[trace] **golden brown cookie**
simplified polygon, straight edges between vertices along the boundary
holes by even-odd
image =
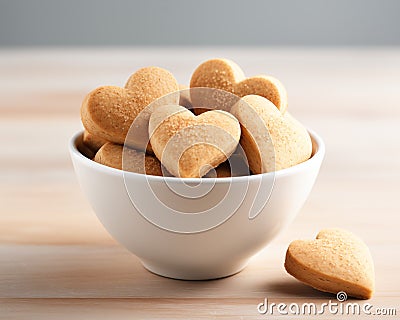
[[[304,283],[322,291],[336,293],[343,291],[350,296],[363,299],[367,299],[371,298],[374,290],[374,267],[372,258],[368,248],[363,241],[350,232],[340,229],[327,229],[320,231],[315,240],[298,240],[294,241],[290,244],[286,254],[285,267],[288,273]]]
[[[87,145],[82,142],[78,144],[77,143],[77,147],[80,153],[86,157],[90,159],[93,159],[95,155],[95,152],[88,147]]]
[[[128,80],[124,88],[112,86],[105,86],[95,89],[86,96],[82,104],[81,111],[81,116],[82,122],[87,131],[98,137],[114,143],[121,144],[125,143],[125,139],[134,121],[135,121],[133,128],[126,142],[130,146],[143,150],[148,146],[148,121],[152,110],[160,105],[167,104],[176,104],[179,100],[179,94],[170,94],[178,91],[178,83],[171,73],[166,70],[156,67],[147,67],[139,70],[132,75]],[[146,108],[150,103],[151,107]]]
[[[107,140],[97,137],[90,133],[86,130],[84,130],[83,136],[83,140],[82,140],[85,145],[95,153],[100,149],[102,145],[104,145],[107,141]]]
[[[215,167],[216,176],[219,178],[232,177],[231,168],[229,164],[229,162],[225,161],[216,168]]]
[[[190,88],[201,87],[206,87],[224,90],[240,97],[248,95],[259,95],[269,100],[283,113],[287,110],[287,95],[286,90],[280,81],[272,76],[262,75],[246,78],[243,72],[237,64],[230,60],[224,59],[213,59],[205,62],[198,66],[191,77]],[[204,103],[200,96],[196,95],[192,100],[194,107],[199,108],[204,108]],[[225,108],[224,111],[230,111]]]
[[[231,112],[240,122],[242,130],[242,134],[240,143],[244,150],[252,173],[257,174],[284,169],[295,165],[305,161],[310,158],[312,150],[312,144],[311,139],[306,129],[286,111],[284,115],[267,99],[257,95],[250,95],[244,97],[236,104],[232,107]]]
[[[216,167],[227,159],[235,150],[238,144],[240,137],[240,126],[236,118],[224,111],[210,111],[202,114],[197,117],[184,107],[176,105],[170,105],[157,108],[150,117],[149,128],[150,139],[154,153],[171,174],[178,177],[199,177],[203,176],[212,168]]]
[[[126,147],[116,144],[108,142],[101,147],[96,154],[94,158],[94,161],[107,166],[126,171],[150,175],[162,176],[163,174],[161,164],[158,159],[154,156],[145,154],[145,153]]]
[[[217,167],[212,169],[203,177],[208,178],[223,178],[232,177],[231,169],[229,164],[228,161],[226,161],[222,163]]]

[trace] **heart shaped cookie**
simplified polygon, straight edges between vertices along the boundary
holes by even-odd
[[[374,267],[372,258],[369,250],[362,240],[351,233],[341,229],[327,229],[320,231],[315,240],[298,240],[294,241],[290,244],[286,254],[285,267],[288,273],[304,283],[322,291],[336,293],[343,291],[350,296],[363,299],[368,299],[372,296],[374,289]]]
[[[211,169],[216,167],[227,159],[235,150],[238,144],[240,137],[240,126],[238,120],[228,113],[223,111],[210,111],[197,116],[182,106],[174,105],[168,105],[157,108],[150,117],[149,126],[150,141],[154,152],[157,157],[170,173],[177,177],[202,177]]]
[[[191,77],[190,88],[201,87],[206,87],[224,90],[240,97],[248,95],[259,95],[269,100],[283,113],[287,110],[287,94],[285,88],[279,80],[273,77],[265,75],[261,75],[248,78],[245,77],[243,72],[237,64],[230,60],[224,59],[213,59],[205,62],[198,66]],[[194,96],[191,101],[196,108],[203,108],[201,97]]]
[[[245,152],[250,169],[253,174],[257,174],[284,169],[300,163],[310,158],[312,151],[312,141],[306,129],[295,119],[287,112],[283,114],[267,99],[257,95],[250,95],[242,98],[232,107],[231,112],[240,122],[242,130],[242,136],[240,142]]]
[[[163,175],[161,164],[155,156],[146,154],[143,152],[116,144],[108,142],[99,149],[94,158],[94,161],[107,166],[122,170],[143,174],[161,176]]]
[[[108,141],[105,140],[97,137],[85,130],[83,134],[83,136],[82,140],[85,145],[95,153]]]
[[[156,67],[147,67],[139,70],[132,75],[128,80],[124,88],[112,86],[103,86],[96,89],[89,93],[85,98],[82,104],[81,111],[81,116],[82,122],[87,131],[98,137],[114,143],[124,144],[128,132],[132,126],[134,132],[130,133],[126,143],[130,146],[143,150],[148,146],[148,122],[151,112],[159,105],[174,103],[175,105],[179,100],[179,93],[171,94],[178,91],[178,83],[171,73],[166,70]]]

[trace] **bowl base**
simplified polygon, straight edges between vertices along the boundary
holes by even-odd
[[[232,276],[240,272],[247,266],[248,262],[242,263],[238,265],[222,268],[218,268],[206,270],[193,270],[181,269],[181,270],[174,268],[174,269],[155,264],[142,261],[142,264],[146,270],[159,276],[165,277],[178,280],[211,280],[223,278],[227,277]]]

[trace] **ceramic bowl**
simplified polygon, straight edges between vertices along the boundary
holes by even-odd
[[[71,140],[69,147],[75,171],[82,189],[97,216],[107,230],[116,240],[139,258],[146,269],[163,276],[180,279],[195,280],[220,278],[234,274],[242,270],[248,263],[250,258],[262,249],[282,230],[294,219],[309,195],[318,174],[325,152],[323,140],[314,132],[309,130],[313,143],[313,155],[309,160],[287,169],[264,174],[226,178],[185,179],[144,175],[115,169],[97,163],[84,156],[79,150],[82,143],[82,132],[77,133]]]

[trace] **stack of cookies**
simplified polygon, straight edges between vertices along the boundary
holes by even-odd
[[[312,151],[312,141],[307,131],[287,110],[287,96],[285,88],[278,79],[265,75],[246,78],[238,65],[227,59],[212,59],[201,64],[193,73],[190,83],[190,89],[183,90],[171,73],[159,67],[148,67],[140,69],[129,78],[124,88],[112,86],[102,86],[89,93],[84,99],[81,109],[81,117],[85,130],[83,137],[82,152],[97,162],[115,168],[150,175],[168,175],[193,178],[214,176],[221,177],[264,173],[284,169],[305,161],[310,158]]]

